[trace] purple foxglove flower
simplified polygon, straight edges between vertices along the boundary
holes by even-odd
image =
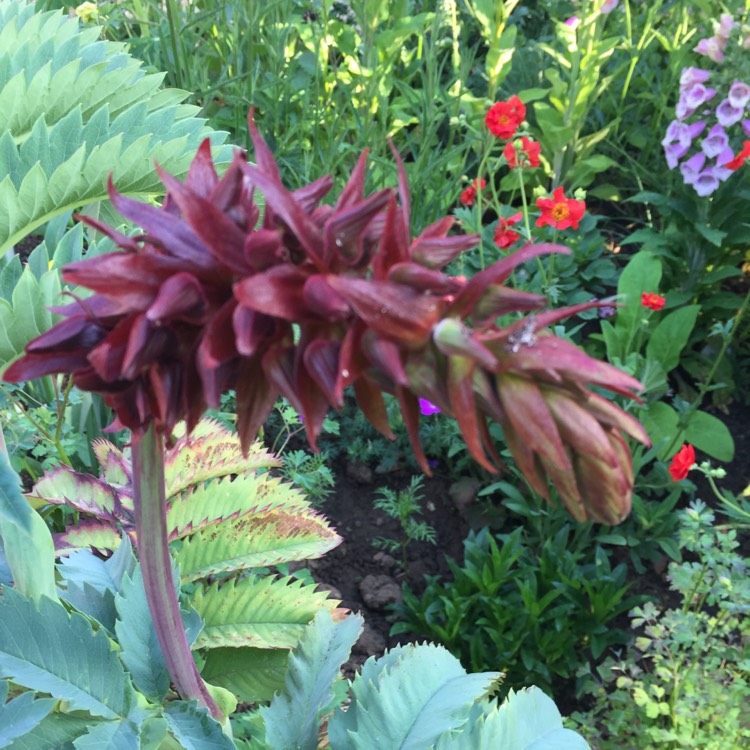
[[[699,121],[690,125],[675,120],[671,122],[666,131],[665,137],[662,141],[662,145],[665,147],[674,142],[678,142],[681,146],[689,148],[693,140],[702,132],[706,125],[705,121]]]
[[[716,37],[711,37],[700,40],[694,49],[697,53],[708,57],[716,62],[722,62],[725,56],[721,41]]]
[[[708,71],[700,68],[692,67],[687,67],[682,70],[680,81],[680,85],[681,89],[688,88],[697,83],[705,83],[710,77],[711,73]]]
[[[708,167],[696,177],[692,184],[697,194],[702,197],[705,197],[713,193],[719,186],[719,181],[714,172],[713,168]]]
[[[712,168],[715,176],[722,182],[724,181],[733,174],[733,170],[726,168],[724,165],[733,160],[735,155],[731,148],[726,146],[717,157],[715,166]]]
[[[669,169],[673,169],[677,167],[680,159],[688,152],[690,145],[681,145],[679,142],[664,146],[665,156]]]
[[[617,7],[619,0],[603,0],[599,10],[601,14],[605,15],[610,13]]]
[[[702,140],[701,145],[702,151],[710,158],[716,157],[724,151],[728,145],[728,137],[721,125],[718,124],[713,126],[706,137]]]
[[[706,160],[706,156],[703,152],[699,152],[683,163],[680,168],[685,184],[694,184],[704,166]]]
[[[697,83],[684,90],[681,99],[684,97],[686,105],[690,108],[696,109],[702,104],[708,101],[716,94],[716,90],[711,88],[706,88],[703,84]]]
[[[733,17],[727,13],[721,14],[719,23],[715,30],[718,37],[724,40],[727,40],[735,24]]]
[[[729,99],[724,99],[719,105],[716,110],[717,119],[720,125],[726,128],[735,124],[742,119],[744,112],[744,108],[734,107]]]
[[[728,96],[728,99],[732,106],[739,109],[744,109],[750,100],[750,86],[741,81],[735,81],[730,88]]]
[[[428,400],[423,398],[419,398],[418,401],[419,403],[420,413],[425,416],[429,416],[435,414],[440,413],[441,409],[437,406]]]

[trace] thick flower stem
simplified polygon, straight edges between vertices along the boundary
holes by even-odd
[[[200,677],[189,646],[181,618],[179,604],[172,574],[167,531],[163,448],[161,438],[151,426],[132,449],[135,517],[138,550],[147,601],[158,639],[172,681],[180,696],[189,700],[196,700],[208,709],[217,720],[222,721],[224,717]]]

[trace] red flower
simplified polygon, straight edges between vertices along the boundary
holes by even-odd
[[[486,180],[482,178],[477,178],[461,193],[459,201],[466,206],[471,206],[474,202],[476,198],[477,192],[483,190],[486,185]]]
[[[520,234],[510,229],[510,227],[522,219],[522,214],[520,211],[507,219],[500,218],[495,228],[494,239],[497,246],[501,249],[506,249],[512,246],[519,238]]]
[[[689,444],[684,444],[672,459],[671,464],[669,468],[669,472],[675,482],[680,481],[686,478],[691,468],[695,463],[695,452],[693,446]]]
[[[503,150],[503,154],[507,161],[509,168],[514,169],[518,167],[535,168],[540,166],[540,160],[541,144],[532,140],[523,135],[520,140],[507,143]]]
[[[428,400],[456,422],[471,455],[490,472],[500,463],[486,420],[500,423],[510,449],[533,489],[548,498],[550,480],[575,518],[615,524],[628,514],[633,483],[632,460],[623,433],[647,444],[648,436],[636,420],[588,387],[604,388],[630,397],[640,385],[634,378],[591,356],[549,331],[554,323],[597,303],[541,312],[545,298],[504,286],[516,266],[542,254],[571,252],[558,244],[528,244],[462,282],[441,270],[480,240],[479,235],[448,235],[454,220],[442,218],[413,239],[410,233],[410,197],[403,164],[398,160],[398,189],[364,195],[366,161],[362,158],[333,204],[320,204],[334,182],[327,177],[291,192],[283,186],[277,164],[251,118],[249,126],[255,150],[253,166],[239,154],[221,179],[213,168],[208,141],[201,148],[184,183],[161,172],[168,194],[161,209],[109,192],[114,206],[145,233],[131,239],[94,220],[86,220],[119,244],[121,251],[86,259],[63,269],[63,278],[94,293],[57,311],[65,318],[26,347],[26,354],[7,369],[3,377],[14,382],[52,373],[69,373],[79,389],[100,392],[136,440],[151,426],[167,437],[182,418],[190,432],[207,406],[217,405],[223,391],[236,390],[238,431],[244,448],[249,447],[280,393],[302,417],[313,449],[329,407],[342,408],[344,388],[351,385],[359,408],[377,429],[392,438],[382,392],[395,394],[417,459],[427,474],[430,468],[419,442],[420,398]],[[497,325],[500,316],[533,311],[506,326]],[[261,224],[254,192],[263,192],[265,203]]]
[[[514,134],[525,118],[526,114],[526,110],[525,106],[518,96],[513,95],[507,102],[496,102],[488,111],[485,118],[485,125],[495,137],[503,139],[510,139]]]
[[[554,192],[552,198],[537,198],[536,206],[543,212],[536,221],[536,226],[541,227],[549,224],[557,229],[565,229],[571,227],[576,230],[585,212],[585,202],[573,199],[565,199],[562,187],[558,187]]]
[[[664,306],[666,301],[665,298],[657,294],[648,292],[642,292],[641,302],[642,306],[656,311],[661,310]]]
[[[750,158],[750,140],[744,141],[742,150],[730,161],[722,165],[725,168],[734,171],[744,164],[746,159]]]

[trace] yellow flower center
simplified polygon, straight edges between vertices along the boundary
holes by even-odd
[[[551,213],[555,221],[561,221],[568,217],[569,213],[569,209],[567,203],[558,203],[553,206]]]

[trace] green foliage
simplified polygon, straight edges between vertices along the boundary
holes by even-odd
[[[283,455],[284,463],[281,472],[289,481],[305,493],[312,504],[319,507],[323,505],[326,499],[332,492],[335,485],[334,476],[327,464],[330,456],[324,451],[317,454],[311,454],[301,450],[287,452]]]
[[[750,738],[748,707],[750,700],[750,629],[747,614],[750,609],[750,584],[746,573],[750,560],[741,557],[736,531],[715,525],[714,513],[698,500],[682,513],[679,544],[694,556],[688,561],[669,565],[670,586],[680,596],[680,607],[663,610],[651,603],[630,612],[637,635],[634,644],[622,660],[609,659],[597,669],[597,687],[592,690],[596,705],[589,713],[574,715],[577,726],[602,750],[634,743],[640,748],[701,748],[707,750],[746,746]]]
[[[205,420],[189,437],[179,437],[165,459],[168,533],[190,604],[201,618],[204,630],[193,639],[193,649],[208,649],[206,666],[214,683],[234,692],[245,701],[268,698],[279,684],[288,651],[294,647],[304,627],[320,608],[336,611],[336,603],[298,579],[251,575],[251,570],[322,555],[341,540],[323,518],[313,511],[302,493],[268,472],[281,463],[257,443],[243,456],[237,436],[216,422]],[[62,560],[60,569],[66,580],[65,599],[113,632],[121,622],[122,656],[142,692],[153,699],[163,697],[165,676],[152,630],[133,620],[149,616],[136,570],[119,567],[121,551],[134,531],[131,469],[128,455],[101,438],[93,444],[102,477],[78,473],[62,465],[46,474],[29,495],[39,504],[69,505],[80,514],[79,524],[55,535],[56,543],[69,557]],[[81,559],[82,546],[114,553],[108,561],[97,564],[90,554]],[[257,663],[260,677],[239,675],[238,665],[251,674]],[[121,599],[125,594],[135,599],[124,608]],[[226,659],[227,650],[242,654]],[[214,648],[222,653],[212,658]],[[77,569],[83,558],[83,572]]]
[[[422,513],[421,502],[423,476],[413,476],[408,487],[402,490],[396,491],[383,487],[378,490],[379,497],[373,503],[374,509],[383,511],[398,522],[401,528],[402,536],[400,540],[378,537],[373,540],[373,545],[392,553],[400,553],[400,561],[402,570],[406,571],[408,567],[407,556],[407,546],[413,541],[437,544],[437,533],[434,527],[424,521],[418,521],[415,516]]]
[[[608,646],[627,642],[627,634],[609,623],[620,614],[629,610],[638,599],[627,595],[626,568],[623,563],[613,568],[602,547],[582,547],[572,543],[575,535],[571,524],[565,524],[552,535],[532,540],[522,527],[496,538],[486,528],[477,533],[471,532],[464,544],[464,565],[448,560],[453,579],[442,582],[439,577],[430,577],[424,592],[419,595],[405,589],[403,603],[395,608],[401,620],[393,626],[393,633],[411,632],[437,640],[474,669],[495,665],[507,674],[507,686],[516,687],[533,682],[549,690],[555,680],[572,678],[587,659],[600,657]]]
[[[60,213],[106,199],[106,180],[111,173],[121,193],[160,193],[162,188],[153,167],[154,159],[172,173],[185,173],[191,155],[208,132],[194,107],[182,104],[187,93],[160,87],[164,75],[143,72],[140,63],[129,55],[122,44],[98,40],[98,29],[85,29],[59,12],[35,13],[33,6],[19,0],[4,0],[0,6],[0,141],[0,198],[5,208],[0,223],[0,253]],[[219,144],[222,135],[213,136]]]
[[[378,659],[370,658],[350,686],[351,700],[345,710],[342,705],[346,694],[334,687],[341,681],[339,668],[358,636],[363,622],[356,615],[336,624],[322,611],[308,626],[291,660],[284,690],[256,714],[242,716],[241,725],[245,743],[237,746],[260,750],[275,750],[292,747],[307,750],[317,748],[321,720],[334,710],[328,721],[328,742],[332,750],[351,750],[378,747],[453,750],[510,747],[516,748],[555,747],[564,750],[585,750],[588,746],[579,735],[562,727],[562,720],[552,701],[536,688],[513,694],[501,706],[488,698],[501,676],[497,673],[467,674],[456,658],[441,647],[432,645],[398,646]]]

